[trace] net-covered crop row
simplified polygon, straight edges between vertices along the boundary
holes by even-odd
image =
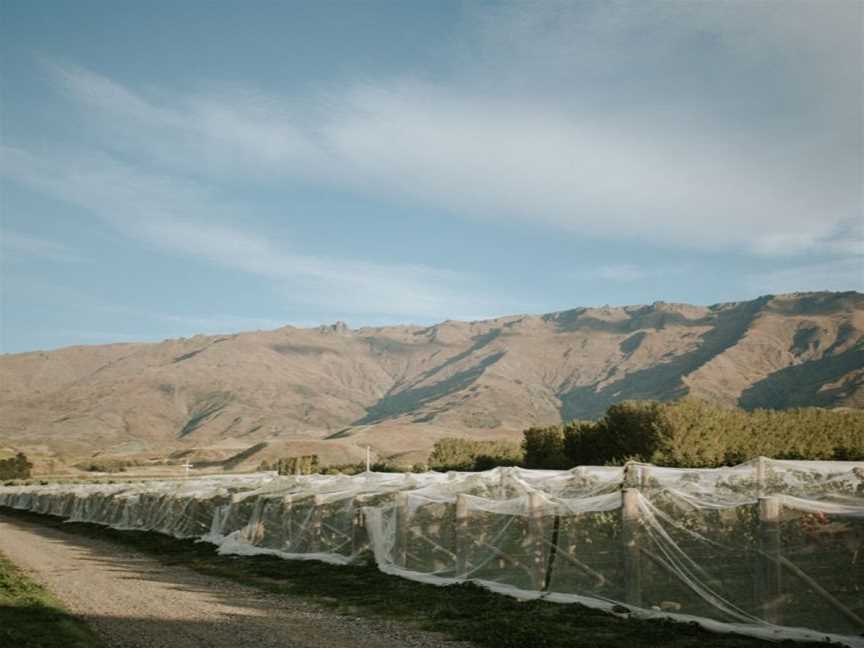
[[[502,468],[480,473],[381,474],[279,477],[272,473],[144,483],[0,487],[0,505],[124,529],[152,530],[182,538],[200,538],[213,543],[224,553],[270,553],[290,559],[314,559],[340,564],[371,560],[384,572],[438,585],[470,580],[507,595],[579,603],[643,617],[670,616],[720,630],[777,638],[831,638],[853,646],[864,646],[864,463],[755,460],[727,469],[673,469],[633,463],[623,467],[580,467],[564,472]]]

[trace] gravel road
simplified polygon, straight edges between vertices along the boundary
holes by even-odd
[[[72,613],[86,620],[111,648],[308,648],[355,648],[470,648],[469,644],[447,641],[443,636],[422,631],[402,623],[341,615],[299,598],[271,594],[224,579],[203,575],[182,567],[166,566],[153,559],[110,542],[79,536],[0,514],[0,551],[64,602]]]

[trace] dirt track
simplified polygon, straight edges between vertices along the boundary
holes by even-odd
[[[374,648],[452,648],[462,645],[399,623],[344,616],[297,598],[270,594],[226,580],[203,575],[184,568],[166,566],[151,558],[109,542],[65,533],[49,527],[0,514],[0,551],[63,601],[71,612],[85,619],[111,648],[240,648],[246,646],[258,648],[345,648],[359,646]]]

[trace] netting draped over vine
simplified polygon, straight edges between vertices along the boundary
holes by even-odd
[[[152,530],[182,538],[199,538],[218,545],[220,552],[239,554],[270,553],[290,559],[313,559],[342,564],[372,559],[383,572],[434,584],[473,581],[510,596],[580,603],[640,617],[669,617],[698,622],[710,628],[773,638],[831,638],[856,647],[864,643],[864,463],[757,460],[721,469],[673,469],[633,463],[623,467],[579,467],[565,472],[503,468],[480,473],[363,474],[355,475],[279,477],[271,473],[115,484],[69,484],[0,487],[0,505],[125,529]]]

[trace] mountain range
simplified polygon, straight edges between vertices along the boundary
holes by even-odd
[[[704,306],[658,302],[643,306],[580,308],[540,315],[516,315],[475,322],[447,321],[431,326],[394,326],[351,329],[342,322],[313,328],[282,327],[276,330],[170,339],[161,342],[81,346],[0,356],[0,448],[21,450],[56,468],[97,456],[153,461],[172,460],[244,468],[273,457],[315,453],[326,463],[359,462],[370,445],[376,457],[406,464],[424,460],[435,440],[449,436],[515,440],[526,427],[600,416],[610,404],[629,399],[669,400],[689,395],[720,404],[745,408],[864,407],[864,294],[819,292],[764,296],[753,300]]]

